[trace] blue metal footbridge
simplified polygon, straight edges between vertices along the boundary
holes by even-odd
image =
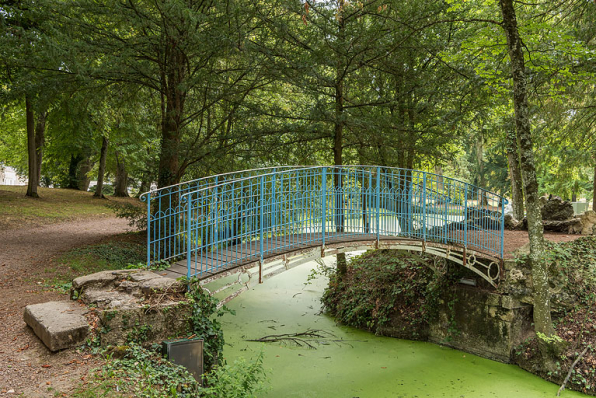
[[[185,276],[208,280],[239,269],[256,269],[261,283],[268,264],[278,261],[285,268],[338,253],[369,248],[387,248],[425,252],[449,259],[473,271],[495,287],[502,275],[505,199],[497,194],[458,180],[422,171],[379,166],[282,166],[241,171],[211,176],[147,192],[140,197],[147,204],[147,266],[166,263],[170,266],[163,274],[172,277]]]

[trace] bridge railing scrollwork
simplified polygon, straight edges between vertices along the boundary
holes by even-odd
[[[148,193],[144,197],[148,207],[148,264],[186,258],[189,276],[215,273],[233,267],[304,247],[325,246],[336,242],[406,240],[433,243],[462,248],[464,266],[467,249],[499,259],[503,258],[503,208],[506,202],[501,196],[458,180],[422,171],[376,166],[315,166],[311,167],[284,167],[250,170],[211,177]]]

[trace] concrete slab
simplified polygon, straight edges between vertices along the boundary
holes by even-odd
[[[32,328],[35,333],[51,351],[56,351],[80,345],[84,343],[89,333],[89,325],[84,315],[87,310],[86,307],[81,307],[77,303],[68,301],[56,301],[39,304],[30,305],[25,308],[24,317],[25,322]]]

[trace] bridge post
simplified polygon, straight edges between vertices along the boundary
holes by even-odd
[[[505,200],[503,197],[501,200],[501,227],[500,236],[501,240],[500,245],[500,258],[503,259],[504,251],[504,210]]]
[[[147,268],[150,268],[151,258],[151,203],[151,190],[147,195]]]
[[[323,166],[322,173],[321,185],[322,205],[322,244],[324,250],[326,239],[326,215],[327,193],[327,168]]]
[[[427,173],[423,171],[423,195],[422,218],[423,238],[423,242],[427,241],[426,240],[426,229],[427,231],[426,224],[426,193]]]
[[[467,245],[468,239],[467,241],[468,225],[467,219],[468,211],[468,202],[467,204],[468,196],[468,184],[465,184],[464,206],[464,246],[467,247]]]
[[[191,214],[192,200],[192,192],[187,197],[187,217],[186,221],[187,223],[186,227],[187,235],[187,276],[190,280],[191,274],[191,251],[192,243],[191,245],[192,239]]]
[[[261,206],[259,227],[260,241],[259,243],[260,247],[260,251],[259,272],[259,283],[263,283],[262,278],[262,268],[264,256],[264,200],[265,180],[265,176],[261,176],[260,180],[260,208]]]
[[[276,202],[276,175],[277,169],[275,168],[273,169],[272,182],[272,197],[271,201],[272,205],[271,214],[271,225],[274,230],[276,230],[276,207],[277,209]],[[272,235],[274,235],[273,232]]]
[[[446,196],[445,198],[445,194],[443,191],[444,209],[443,226],[443,231],[444,237],[443,239],[444,243],[447,243],[448,239],[448,217],[449,213],[448,200]]]
[[[380,200],[381,202],[380,195],[380,172],[381,168],[377,166],[376,188],[376,205],[377,209],[376,220],[377,232],[376,230],[377,249],[378,247],[380,236],[380,217],[381,205]]]

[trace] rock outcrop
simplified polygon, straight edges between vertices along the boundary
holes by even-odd
[[[140,343],[149,344],[185,334],[188,328],[188,320],[191,314],[191,306],[185,296],[186,286],[179,281],[163,277],[148,270],[121,270],[117,271],[104,271],[77,278],[72,282],[71,297],[74,301],[52,302],[27,306],[24,315],[25,321],[50,350],[55,351],[80,345],[89,339],[94,339],[103,345],[119,345],[134,341]]]

